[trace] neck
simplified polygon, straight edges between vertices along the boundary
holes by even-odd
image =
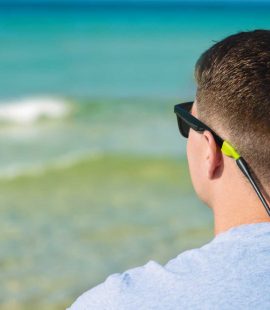
[[[270,218],[268,215],[264,216],[255,216],[251,218],[243,218],[239,217],[233,218],[223,218],[215,214],[214,217],[214,234],[216,235],[220,233],[224,232],[233,227],[235,227],[246,224],[251,224],[265,222],[270,222]]]
[[[245,224],[250,224],[264,222],[270,222],[270,218],[261,202],[255,192],[251,191],[246,191],[246,195],[239,195],[237,199],[237,193],[235,193],[226,197],[233,197],[233,199],[224,200],[224,194],[223,199],[219,199],[219,203],[214,203],[212,207],[214,214],[214,231],[215,235],[225,231],[233,227],[239,226]],[[268,200],[268,205],[270,205]]]

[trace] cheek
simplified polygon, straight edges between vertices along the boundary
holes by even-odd
[[[198,164],[198,160],[199,154],[198,144],[196,140],[196,136],[194,136],[194,131],[192,130],[190,130],[189,136],[187,142],[187,156],[189,167],[192,171],[194,170],[196,165]]]
[[[194,183],[196,175],[195,171],[197,170],[196,167],[196,161],[197,163],[196,157],[196,153],[194,147],[193,138],[192,140],[192,135],[190,132],[187,142],[187,157],[190,174],[192,181],[194,187]]]
[[[191,180],[195,191],[200,198],[202,191],[203,193],[203,183],[204,183],[201,164],[201,151],[199,147],[199,145],[198,136],[194,136],[197,135],[191,129],[187,143],[187,156],[190,174]]]

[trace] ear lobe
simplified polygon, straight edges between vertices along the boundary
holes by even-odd
[[[216,143],[214,138],[211,132],[206,130],[203,134],[205,138],[206,142],[206,166],[207,176],[209,179],[213,179],[217,177],[218,175],[220,165],[221,167],[222,161],[222,155],[221,151]]]

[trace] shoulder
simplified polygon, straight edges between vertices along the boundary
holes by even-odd
[[[123,284],[123,278],[121,274],[112,274],[102,283],[82,294],[71,306],[68,310],[74,310],[81,309],[79,310],[90,309],[116,309],[117,301],[117,297],[120,295],[121,287]]]
[[[155,283],[157,279],[164,277],[164,268],[158,263],[150,260],[147,264],[134,268],[128,270],[122,273],[116,273],[109,276],[105,281],[81,295],[72,305],[69,309],[71,310],[96,309],[123,309],[123,306],[130,302],[134,297],[135,295],[137,300],[148,292],[151,286]]]
[[[100,309],[98,310],[107,309],[116,310],[125,309],[142,309],[147,303],[150,308],[155,306],[155,309],[169,308],[169,305],[173,299],[171,295],[177,287],[179,290],[178,299],[185,298],[185,287],[192,283],[192,277],[197,274],[202,267],[204,259],[202,259],[203,249],[193,249],[184,252],[175,258],[171,260],[164,266],[154,261],[150,261],[146,264],[142,266],[130,269],[122,273],[112,274],[102,283],[83,294],[75,301],[69,310]],[[162,300],[162,308],[156,308],[156,305],[159,300]],[[183,291],[183,297],[181,293]]]
[[[184,309],[201,309],[203,304],[205,309],[210,309],[209,305],[220,304],[220,308],[224,308],[228,300],[239,309],[239,296],[246,301],[245,305],[253,298],[256,302],[263,299],[263,295],[267,294],[267,281],[269,281],[269,254],[268,247],[270,233],[266,239],[261,237],[262,233],[257,231],[253,239],[251,234],[243,234],[242,229],[238,228],[219,235],[210,242],[201,247],[183,252],[163,266],[154,261],[150,261],[145,265],[128,270],[122,273],[114,274],[108,277],[104,282],[83,294],[75,301],[70,310],[96,309],[101,310],[122,310],[153,309],[157,310],[166,309],[176,309],[180,307]],[[205,292],[208,292],[208,299],[205,298]],[[264,280],[261,275],[265,274]]]

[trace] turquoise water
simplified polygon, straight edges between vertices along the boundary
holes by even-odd
[[[39,10],[14,8],[9,10],[0,9],[0,223],[1,230],[0,239],[0,309],[62,309],[82,292],[104,280],[107,275],[140,265],[151,259],[164,263],[184,250],[207,242],[212,236],[212,213],[197,198],[192,187],[185,155],[185,140],[180,138],[173,109],[173,104],[194,98],[196,88],[193,76],[194,65],[199,55],[216,41],[232,33],[270,26],[270,8],[250,8],[240,7],[206,8],[193,6],[161,9],[128,8],[75,10],[47,9]]]
[[[221,9],[185,8],[153,10],[134,10],[130,9],[116,10],[105,10],[49,11],[26,10],[1,11],[0,16],[0,33],[1,45],[0,70],[1,97],[12,97],[43,93],[90,97],[121,97],[131,96],[163,98],[176,97],[180,99],[194,96],[193,68],[196,60],[201,53],[215,41],[235,32],[260,28],[269,28],[270,18],[269,8],[254,8],[250,9],[225,7]]]
[[[196,88],[193,76],[194,65],[200,54],[216,41],[232,33],[259,28],[270,28],[270,7],[225,7],[220,8],[186,7],[155,9],[130,8],[108,9],[79,9],[74,10],[48,9],[38,10],[0,9],[0,38],[1,42],[0,55],[0,106],[24,98],[32,98],[43,95],[65,98],[68,104],[72,103],[79,114],[85,113],[83,124],[73,113],[69,118],[69,122],[64,121],[44,126],[34,123],[26,127],[10,125],[0,132],[0,147],[5,150],[1,157],[0,175],[11,174],[64,159],[84,156],[93,152],[119,151],[176,156],[185,152],[185,142],[178,139],[176,135],[175,118],[173,114],[173,105],[181,101],[194,98]],[[136,143],[126,137],[136,136]],[[155,144],[148,142],[155,138]],[[88,103],[89,109],[84,108]]]

